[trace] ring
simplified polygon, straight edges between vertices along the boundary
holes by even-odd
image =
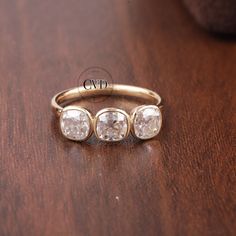
[[[52,108],[56,115],[60,117],[60,128],[63,135],[70,140],[79,141],[85,141],[94,133],[99,140],[106,141],[118,141],[122,140],[130,134],[130,133],[137,138],[144,140],[155,137],[159,133],[162,124],[161,103],[161,98],[158,94],[151,90],[139,87],[127,85],[114,84],[110,87],[92,90],[88,90],[81,86],[63,91],[57,94],[52,98],[51,103]],[[85,108],[77,105],[66,105],[71,102],[82,99],[102,95],[109,95],[107,94],[122,96],[134,97],[134,98],[146,100],[147,105],[141,105],[134,108],[129,114],[124,110],[112,107],[103,109],[97,112],[95,116]]]

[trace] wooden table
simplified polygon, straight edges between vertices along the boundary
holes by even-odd
[[[194,22],[181,3],[169,0],[47,0],[22,0],[16,1],[0,0],[0,91],[1,95],[0,126],[1,135],[0,176],[0,236],[34,236],[127,235],[236,235],[236,187],[235,138],[233,130],[235,125],[236,38],[222,37],[205,32]],[[57,121],[50,110],[50,99],[55,93],[67,88],[77,86],[79,73],[92,66],[100,66],[109,71],[114,82],[143,86],[159,92],[164,100],[164,126],[158,138],[144,142],[139,142],[133,138],[114,144],[100,143],[93,138],[82,144],[65,140],[60,134]],[[90,103],[93,109],[104,106],[99,103]],[[123,99],[120,103],[127,104]]]

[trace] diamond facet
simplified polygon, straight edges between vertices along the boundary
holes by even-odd
[[[89,136],[90,132],[90,118],[87,111],[84,109],[71,107],[73,108],[66,107],[66,109],[62,111],[60,118],[60,124],[61,130],[65,137],[72,140],[80,141],[84,140]]]
[[[161,113],[160,109],[156,106],[152,105],[144,105],[146,106],[141,106],[136,109],[134,116],[133,124],[134,132],[135,136],[141,139],[149,139],[155,136],[159,133],[161,127],[162,119]]]
[[[128,120],[127,116],[125,112],[118,109],[114,109],[110,108],[109,109],[105,109],[100,111],[97,116],[96,123],[96,133],[98,138],[105,141],[119,141],[126,137],[128,133],[129,129]]]

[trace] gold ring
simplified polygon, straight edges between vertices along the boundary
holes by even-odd
[[[88,90],[83,87],[78,87],[62,91],[54,96],[51,101],[51,105],[56,115],[60,117],[60,128],[63,135],[70,140],[81,141],[86,140],[94,133],[99,140],[106,141],[118,141],[122,140],[129,135],[130,132],[136,137],[143,140],[149,139],[154,137],[159,133],[162,124],[161,103],[161,97],[155,92],[144,88],[127,85],[114,84],[110,87],[92,90]],[[125,111],[121,109],[111,107],[102,109],[94,116],[86,108],[75,105],[66,105],[73,101],[88,97],[92,97],[102,95],[109,95],[107,94],[122,96],[128,96],[146,100],[149,105],[142,105],[134,108],[129,114]]]

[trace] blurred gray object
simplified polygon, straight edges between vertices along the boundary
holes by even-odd
[[[236,0],[184,0],[185,4],[198,23],[208,30],[215,32],[227,34],[236,34]]]

